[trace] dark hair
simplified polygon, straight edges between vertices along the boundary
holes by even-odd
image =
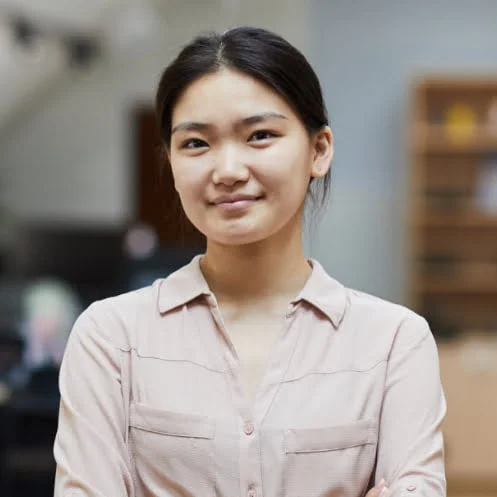
[[[177,101],[190,84],[204,75],[215,72],[223,68],[231,68],[246,74],[264,83],[276,91],[297,113],[310,135],[321,129],[329,123],[319,81],[314,71],[304,55],[282,37],[264,29],[249,27],[236,27],[221,34],[213,33],[197,37],[182,49],[178,56],[165,70],[160,79],[156,97],[156,116],[160,135],[166,148],[170,147],[172,119],[172,112]],[[323,206],[328,196],[330,184],[330,171],[322,180],[312,181],[313,187],[310,191],[310,196],[315,204]]]

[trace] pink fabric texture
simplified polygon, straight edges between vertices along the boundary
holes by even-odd
[[[311,261],[314,270],[300,295],[290,305],[277,342],[271,353],[254,402],[243,383],[238,360],[226,343],[227,337],[217,304],[201,272],[199,255],[187,266],[147,288],[94,303],[78,319],[71,334],[60,373],[61,404],[58,431],[54,448],[57,465],[55,497],[74,495],[90,497],[232,497],[236,496],[299,497],[360,497],[378,480],[385,478],[392,497],[444,497],[446,493],[441,425],[446,409],[440,378],[436,343],[426,321],[411,310],[347,288],[329,276],[317,261]]]

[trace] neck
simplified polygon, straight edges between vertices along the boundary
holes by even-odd
[[[211,289],[216,296],[217,300],[227,302],[253,303],[273,297],[277,299],[284,298],[291,300],[300,292],[312,271],[303,251],[301,229],[295,229],[289,234],[283,230],[272,237],[257,243],[238,246],[222,245],[208,241],[206,254],[201,261],[202,271]]]

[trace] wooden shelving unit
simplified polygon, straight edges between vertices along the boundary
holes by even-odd
[[[497,76],[481,78],[428,78],[420,81],[414,86],[410,148],[412,161],[411,192],[412,202],[410,230],[411,240],[410,305],[428,320],[439,345],[442,379],[447,396],[448,410],[446,426],[448,497],[497,497],[497,459],[493,456],[497,439],[497,292],[497,190],[492,188],[493,180],[497,184]],[[486,435],[475,436],[476,432]]]
[[[495,295],[495,310],[475,311],[472,317],[475,327],[497,331],[497,190],[494,206],[483,206],[479,196],[485,180],[481,171],[494,169],[497,176],[497,75],[496,78],[471,79],[467,78],[433,78],[420,81],[415,87],[411,147],[413,162],[412,270],[411,279],[411,304],[431,321],[434,333],[442,336],[446,325],[443,316],[451,313],[450,296]],[[455,304],[461,307],[460,297]]]
[[[475,136],[465,139],[452,139],[448,137],[442,125],[428,125],[421,125],[417,128],[414,140],[415,147],[419,153],[435,153],[452,155],[453,154],[479,154],[491,152],[497,150],[497,136],[493,133],[484,129],[479,130]]]

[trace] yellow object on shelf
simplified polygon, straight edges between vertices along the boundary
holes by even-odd
[[[476,135],[477,121],[476,113],[469,104],[455,103],[450,106],[447,111],[444,127],[446,134],[451,140],[458,141],[467,141],[472,139]]]

